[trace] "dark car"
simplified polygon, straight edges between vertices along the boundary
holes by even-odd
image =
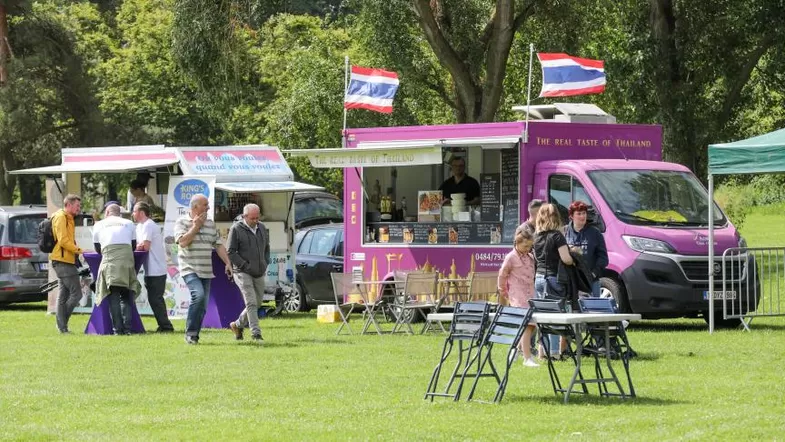
[[[294,196],[295,210],[295,229],[299,229],[310,226],[319,224],[343,222],[343,203],[341,199],[327,192],[315,191],[304,191],[302,192],[296,192]]]
[[[40,252],[37,243],[38,226],[47,216],[46,206],[2,206],[0,210],[0,304],[20,302],[38,302],[46,299],[46,294],[41,292],[40,287],[48,281],[48,254]]]
[[[335,304],[333,293],[330,272],[343,272],[343,222],[333,224],[323,224],[302,229],[295,234],[295,244],[297,275],[296,281],[298,296],[298,306],[287,306],[287,310],[295,310],[306,311],[322,304]]]

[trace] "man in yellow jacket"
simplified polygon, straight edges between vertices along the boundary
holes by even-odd
[[[77,256],[83,252],[77,245],[75,238],[75,223],[74,218],[81,210],[81,200],[79,196],[70,193],[64,200],[64,208],[56,212],[52,218],[52,229],[56,243],[53,250],[49,256],[59,281],[59,292],[57,298],[56,317],[57,327],[60,333],[71,333],[68,329],[68,322],[82,295],[77,265]]]

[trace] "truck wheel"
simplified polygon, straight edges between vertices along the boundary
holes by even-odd
[[[608,277],[602,277],[600,280],[601,288],[600,293],[600,297],[612,297],[614,298],[621,313],[631,313],[626,291],[622,283],[614,278]]]

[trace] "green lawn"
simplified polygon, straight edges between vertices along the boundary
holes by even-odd
[[[184,344],[182,334],[120,337],[56,334],[53,316],[47,316],[42,305],[10,307],[0,311],[0,440],[250,440],[357,439],[398,440],[431,439],[490,440],[569,439],[594,440],[718,440],[781,439],[785,433],[785,387],[780,370],[785,366],[785,318],[753,321],[752,332],[720,331],[710,336],[702,320],[645,321],[630,328],[630,340],[640,356],[631,363],[638,398],[634,400],[604,399],[574,395],[566,407],[552,392],[546,367],[526,368],[518,364],[513,368],[506,396],[501,405],[444,401],[428,402],[421,399],[443,343],[443,336],[334,336],[335,324],[316,324],[315,312],[262,321],[265,346],[235,342],[229,330],[206,330],[198,347]],[[761,210],[749,215],[744,233],[753,245],[771,245],[770,240],[785,240],[782,216]],[[79,314],[72,319],[71,330],[83,330],[88,316]],[[568,363],[558,363],[564,376],[570,372]],[[144,318],[147,329],[154,329],[152,318]],[[481,395],[490,398],[491,388],[482,388]],[[176,320],[175,327],[182,331],[184,323]]]

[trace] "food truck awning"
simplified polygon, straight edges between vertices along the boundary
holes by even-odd
[[[442,154],[441,147],[431,145],[427,146],[381,148],[376,147],[368,148],[353,148],[349,149],[341,148],[313,149],[284,150],[284,152],[296,157],[301,156],[307,156],[313,168],[342,168],[375,167],[426,165],[442,163]]]
[[[259,192],[284,192],[313,191],[324,190],[324,188],[319,186],[291,181],[279,181],[277,182],[219,182],[215,184],[216,188],[230,192],[239,193],[250,192],[254,193]]]
[[[13,174],[55,175],[65,173],[85,173],[118,172],[142,170],[154,170],[158,168],[171,166],[179,162],[176,151],[162,146],[132,146],[105,148],[71,148],[62,150],[62,164],[58,165],[18,170],[9,172]]]
[[[513,148],[520,140],[521,136],[497,137],[405,140],[359,143],[356,148],[297,149],[282,151],[296,157],[307,157],[314,168],[343,168],[408,166],[442,164],[443,160],[442,153],[443,148],[467,146],[479,146],[484,149],[500,149]]]

